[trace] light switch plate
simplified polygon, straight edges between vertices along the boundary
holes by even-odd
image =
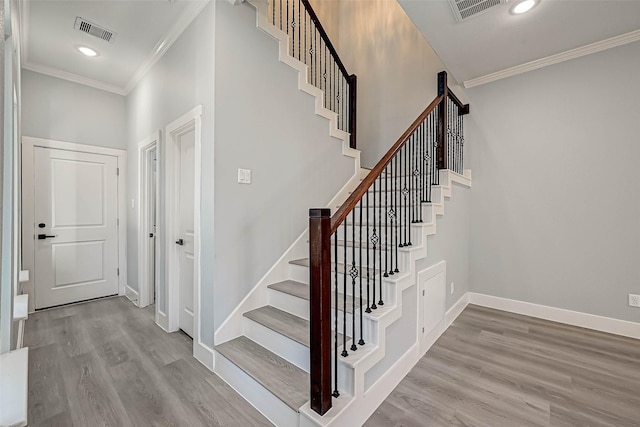
[[[251,182],[251,170],[247,169],[238,169],[238,183],[245,184],[250,184]]]

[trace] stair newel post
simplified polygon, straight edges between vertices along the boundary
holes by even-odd
[[[447,73],[444,71],[438,73],[438,96],[443,95],[442,99],[438,106],[438,136],[437,159],[438,169],[448,169],[447,159],[448,145],[447,128],[448,119],[447,114],[448,90]]]
[[[311,408],[320,415],[324,414],[332,407],[331,374],[331,236],[331,224],[330,209],[323,208],[321,209],[310,209],[309,216],[310,282],[310,382]]]
[[[349,95],[349,120],[350,142],[350,147],[354,149],[356,148],[356,137],[357,115],[356,113],[357,109],[357,77],[354,73],[348,77]]]

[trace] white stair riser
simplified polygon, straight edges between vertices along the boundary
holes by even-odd
[[[390,264],[392,254],[390,250],[381,252],[369,250],[369,261],[368,266],[373,269],[374,254],[375,256],[375,269],[384,271],[385,261],[385,257],[387,261],[386,266]],[[398,269],[401,266],[406,268],[409,261],[410,254],[402,248],[398,248],[397,254],[398,256]],[[366,248],[362,251],[362,255],[360,255],[360,249],[356,247],[355,250],[355,262],[356,266],[367,266],[367,253]],[[353,247],[346,247],[346,256],[347,260],[346,264],[350,270],[354,258]],[[344,264],[345,247],[338,247],[338,261],[340,264]],[[412,241],[412,246],[406,246],[407,249],[415,246]],[[395,263],[396,254],[394,250],[393,257]],[[335,259],[332,254],[331,262]]]
[[[309,321],[309,301],[286,293],[277,291],[272,289],[268,289],[268,299],[269,305],[286,312],[295,315]]]
[[[226,382],[249,402],[253,406],[270,420],[274,425],[284,427],[293,427],[298,426],[298,413],[293,410],[245,372],[223,356],[216,353],[215,372]]]
[[[305,371],[309,373],[309,365],[310,361],[309,348],[263,325],[245,317],[243,327],[244,335],[274,353]]]

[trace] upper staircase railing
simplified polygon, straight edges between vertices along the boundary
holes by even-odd
[[[464,139],[463,116],[469,113],[469,104],[465,105],[448,89],[446,72],[438,74],[438,95],[383,157],[332,217],[329,209],[311,209],[309,223],[310,268],[310,376],[311,408],[322,416],[332,407],[332,396],[339,397],[338,376],[339,357],[345,358],[367,343],[363,321],[366,314],[385,304],[384,279],[400,273],[403,266],[398,263],[398,249],[412,246],[413,231],[411,225],[424,222],[422,204],[431,202],[431,186],[439,184],[439,170],[448,168],[462,174]]]
[[[348,73],[337,52],[308,0],[269,0],[269,18],[273,25],[289,35],[289,54],[308,66],[308,82],[323,91],[324,106],[337,114],[337,127],[341,130],[350,133],[350,148],[356,148],[356,117],[357,79],[356,75]]]

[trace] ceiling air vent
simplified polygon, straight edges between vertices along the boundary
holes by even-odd
[[[507,0],[449,0],[454,15],[457,21],[461,22],[477,15],[481,14],[502,3],[506,3]]]
[[[114,43],[116,37],[116,33],[112,31],[88,21],[80,17],[76,17],[74,28],[75,29],[101,39],[110,43]]]

